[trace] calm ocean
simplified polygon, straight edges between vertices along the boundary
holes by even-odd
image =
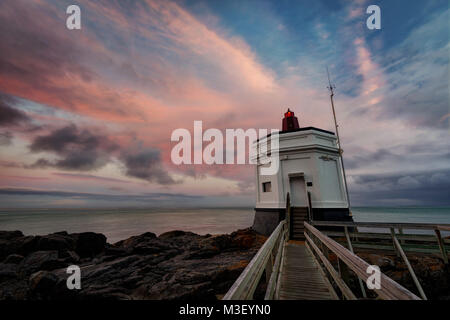
[[[203,209],[0,209],[0,230],[19,230],[28,235],[40,235],[66,230],[71,233],[90,231],[102,233],[107,236],[108,242],[113,243],[120,240],[149,231],[158,234],[168,231],[175,230],[191,231],[200,234],[213,234],[230,233],[238,229],[245,228],[252,225],[254,213],[251,208],[246,209],[242,208],[236,209],[223,208]],[[374,208],[356,207],[352,209],[354,220],[358,222],[414,222],[450,224],[450,207],[440,208],[416,208],[412,207],[392,208]]]

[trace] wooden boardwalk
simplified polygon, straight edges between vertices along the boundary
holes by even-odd
[[[368,233],[359,233],[356,228],[363,223],[345,222],[304,222],[304,241],[296,240],[291,240],[292,231],[290,225],[290,207],[288,204],[287,219],[281,221],[225,295],[223,300],[253,300],[254,294],[265,275],[266,287],[264,299],[269,300],[277,299],[286,300],[335,300],[339,299],[330,282],[339,289],[341,299],[354,300],[367,297],[364,284],[369,278],[368,270],[369,264],[354,253],[350,235],[356,234],[361,239],[372,235]],[[441,237],[440,230],[450,231],[450,225],[428,225],[364,223],[363,227],[376,225],[382,228],[391,228],[391,235],[382,235],[392,237],[395,247],[404,260],[413,279],[418,280],[402,248],[402,243],[410,240],[411,235],[403,233],[401,229],[428,229],[435,230],[436,235],[442,255],[447,265],[448,249],[444,246],[450,241]],[[381,272],[379,281],[383,284],[380,289],[372,291],[377,295],[377,299],[392,300],[421,300],[418,296],[394,281],[386,275]],[[315,228],[312,224],[343,227],[343,234],[347,240],[348,249],[326,235],[324,231]],[[357,276],[361,286],[361,295],[356,296],[348,286],[339,271],[347,268]],[[331,251],[339,260],[339,270],[335,269],[328,256]],[[427,298],[418,281],[414,281],[423,300]],[[437,241],[432,235],[429,241]],[[400,229],[397,235],[394,228]]]
[[[297,241],[289,241],[285,246],[285,254],[283,264],[281,268],[281,277],[279,295],[279,300],[337,300],[337,297],[329,282],[315,260],[312,255],[303,242]]]

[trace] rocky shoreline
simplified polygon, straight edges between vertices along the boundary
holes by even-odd
[[[0,300],[59,300],[64,299],[87,300],[159,299],[172,300],[214,300],[222,298],[267,238],[248,228],[228,234],[218,235],[198,235],[190,232],[178,231],[167,232],[158,236],[149,232],[123,240],[110,245],[103,234],[90,232],[69,234],[65,231],[42,236],[25,236],[19,231],[0,231]],[[450,300],[450,269],[438,255],[422,254],[407,255],[429,299]],[[380,266],[381,271],[413,292],[417,291],[405,264],[394,252],[388,252],[357,250],[357,254],[369,263]],[[81,290],[67,290],[66,281],[69,276],[66,271],[69,265],[78,265],[81,271]],[[349,286],[358,293],[359,287],[356,277],[352,277]],[[263,297],[257,289],[254,298]]]
[[[450,267],[444,263],[439,254],[412,253],[408,251],[407,255],[410,263],[421,284],[421,285],[429,300],[450,300]],[[396,255],[394,251],[390,252],[377,250],[368,250],[358,249],[355,253],[368,263],[374,265],[378,265],[383,273],[415,294],[419,295],[417,288],[414,283],[413,279],[406,265],[401,257]],[[353,289],[359,293],[357,280],[353,279]]]
[[[211,300],[220,299],[227,291],[266,239],[249,228],[228,234],[220,235],[198,235],[190,232],[178,231],[167,232],[158,236],[149,232],[112,244],[107,243],[103,234],[89,232],[74,234],[60,232],[42,236],[25,236],[19,231],[0,231],[0,300],[6,300],[103,299],[192,299]],[[66,268],[71,265],[79,265],[81,272],[81,290],[68,290],[66,284],[67,277]]]

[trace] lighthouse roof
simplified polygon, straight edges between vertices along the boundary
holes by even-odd
[[[311,130],[320,132],[328,134],[335,135],[335,133],[330,131],[310,126],[311,127],[304,127],[293,130],[287,131],[279,131],[278,134],[280,134],[280,135],[289,133],[303,131],[307,131]],[[270,132],[269,134],[256,140],[256,142],[257,142],[262,139],[267,138],[271,136]]]

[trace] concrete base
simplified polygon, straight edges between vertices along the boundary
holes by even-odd
[[[285,209],[257,208],[255,208],[255,215],[253,224],[252,229],[265,236],[269,236],[277,226],[279,222],[285,219]],[[313,208],[313,220],[320,221],[347,221],[352,222],[353,220],[349,213],[349,208]]]
[[[277,226],[279,222],[285,219],[285,209],[270,209],[266,208],[266,209],[255,208],[255,213],[254,222],[252,228],[254,230],[261,234],[266,236],[270,236],[270,235]]]
[[[349,209],[347,208],[314,208],[312,209],[313,213],[313,220],[320,221],[349,221],[349,222],[353,221],[352,217],[349,214]]]

